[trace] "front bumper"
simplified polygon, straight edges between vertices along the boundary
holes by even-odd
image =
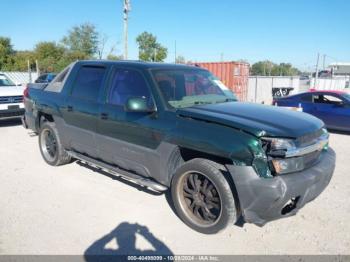
[[[15,118],[21,117],[24,113],[25,110],[22,108],[17,108],[19,109],[14,109],[0,110],[0,119]]]
[[[273,178],[260,178],[252,167],[227,165],[227,167],[233,179],[237,192],[243,217],[246,222],[262,226],[270,221],[284,217],[295,215],[300,208],[317,197],[326,187],[329,183],[334,171],[335,167],[336,154],[330,147],[327,151],[322,152],[320,162],[312,167],[297,173],[277,176]]]

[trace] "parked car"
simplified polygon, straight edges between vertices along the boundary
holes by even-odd
[[[15,118],[20,117],[24,114],[23,93],[24,87],[16,85],[9,79],[4,74],[0,74],[0,119],[9,118]]]
[[[128,179],[139,185],[161,192],[169,190],[177,214],[188,226],[202,233],[210,234],[218,232],[241,217],[247,222],[262,226],[268,221],[293,215],[308,202],[316,198],[325,188],[331,179],[335,166],[335,153],[328,145],[328,134],[322,121],[308,114],[293,112],[271,106],[237,102],[233,93],[207,70],[192,66],[137,62],[79,61],[68,67],[44,88],[29,87],[25,100],[25,121],[30,128],[39,134],[39,147],[43,158],[49,165],[56,166],[70,163],[75,158]]]
[[[310,76],[308,75],[302,75],[298,78],[301,80],[310,80]]]
[[[318,72],[318,77],[321,78],[328,78],[332,77],[332,70],[322,70]],[[315,79],[316,73],[315,71],[312,75],[313,79],[314,77]]]
[[[287,96],[295,89],[292,87],[273,87],[272,90],[272,96],[273,98],[277,98]]]
[[[346,131],[350,131],[350,96],[347,92],[330,90],[328,92],[327,90],[321,91],[314,90],[314,91],[299,94],[287,97],[274,100],[274,104],[279,106],[296,107],[301,107],[303,111],[321,119],[326,125],[330,129]]]
[[[47,73],[40,75],[35,81],[35,83],[49,83],[55,78],[57,74],[51,73]]]

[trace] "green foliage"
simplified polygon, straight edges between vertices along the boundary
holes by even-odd
[[[65,52],[61,58],[56,63],[54,68],[55,68],[54,72],[59,72],[61,71],[70,64],[78,60],[85,60],[91,58],[84,53],[77,51],[75,51],[65,50]]]
[[[104,47],[105,41],[100,39],[100,35],[93,24],[86,23],[81,25],[73,27],[62,40],[61,43],[51,42],[38,42],[33,51],[17,51],[13,50],[10,39],[5,37],[0,37],[0,70],[5,71],[28,71],[28,62],[29,60],[31,70],[35,71],[36,67],[36,61],[38,61],[39,69],[41,73],[48,72],[59,72],[72,62],[79,60],[93,59],[98,54],[100,42]],[[144,32],[138,36],[136,40],[139,45],[140,51],[140,59],[147,61],[163,61],[167,56],[167,49],[157,42],[157,38],[150,33]],[[110,60],[120,60],[124,58],[119,55],[115,55],[111,52],[106,58]],[[185,62],[184,58],[179,55],[178,62]]]
[[[11,59],[14,52],[11,42],[10,38],[4,37],[0,37],[0,70],[6,70],[7,66],[13,62],[12,59]]]
[[[99,38],[99,34],[96,30],[95,26],[88,23],[86,23],[81,25],[73,27],[69,32],[68,35],[63,38],[62,41],[66,48],[73,52],[80,52],[84,54],[88,57],[92,57],[96,54],[98,50]]]
[[[60,68],[57,64],[62,59],[65,54],[66,51],[64,47],[58,45],[54,42],[39,42],[34,49],[35,57],[39,62],[39,68],[41,72],[58,72]]]
[[[251,70],[251,75],[270,76],[290,76],[299,75],[300,71],[292,66],[290,63],[280,63],[279,65],[267,60],[265,61],[261,61],[256,63],[252,65]]]
[[[59,72],[71,63],[77,60],[92,59],[98,50],[99,34],[96,30],[94,25],[86,23],[79,26],[74,27],[70,30],[68,35],[63,38],[61,45],[54,42],[39,42],[35,47],[33,51],[13,51],[10,38],[0,37],[0,70],[5,71],[28,71],[28,61],[30,62],[30,66],[33,71],[36,69],[36,59],[38,62],[40,72]]]
[[[176,63],[179,64],[186,64],[186,60],[184,56],[179,55],[179,56],[176,57]]]
[[[115,60],[115,61],[119,60],[123,60],[123,55],[116,55],[110,54],[107,56],[107,60]]]
[[[159,43],[157,42],[157,38],[153,34],[146,32],[142,32],[136,39],[137,44],[138,42],[139,48],[139,59],[145,61],[161,62],[162,60],[163,62],[167,55],[168,50]]]
[[[27,71],[28,69],[28,61],[30,61],[30,67],[32,71],[34,71],[36,66],[35,64],[36,56],[35,58],[35,53],[31,51],[17,51],[12,57],[12,62],[8,67],[6,70],[7,71]]]

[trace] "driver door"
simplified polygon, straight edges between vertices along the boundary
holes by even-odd
[[[159,120],[148,113],[144,112],[128,112],[124,109],[128,99],[138,97],[142,98],[147,100],[150,107],[154,102],[150,89],[142,73],[136,70],[116,67],[113,71],[110,81],[109,86],[106,91],[106,101],[100,108],[96,140],[100,158],[104,161],[122,168],[128,170],[135,172],[144,176],[149,176],[150,172],[147,166],[151,163],[159,163],[159,156],[156,150],[161,142],[161,137],[158,130],[154,128]]]
[[[339,97],[334,95],[322,94],[324,95],[318,95],[318,100],[314,99],[315,107],[315,113],[319,118],[323,120],[328,128],[341,129],[350,129],[350,109],[348,105],[347,107],[346,101]]]

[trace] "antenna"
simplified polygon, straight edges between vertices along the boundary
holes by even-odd
[[[131,6],[130,1],[132,0],[123,0],[124,4],[123,5],[123,11],[124,29],[124,59],[127,60],[128,58],[128,15],[131,10]]]

